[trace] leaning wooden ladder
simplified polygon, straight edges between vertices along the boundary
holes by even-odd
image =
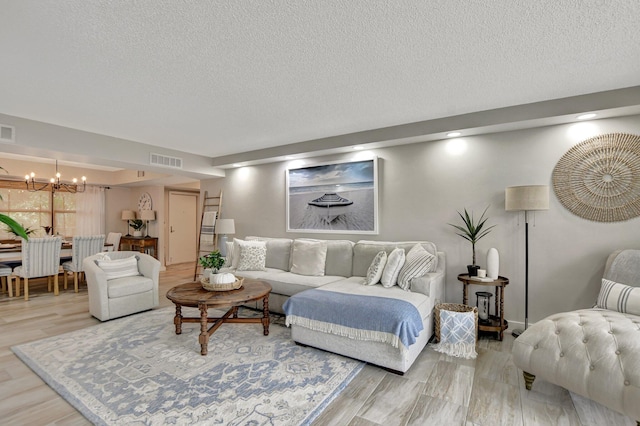
[[[196,248],[196,259],[194,271],[194,282],[197,278],[199,269],[201,267],[198,260],[202,255],[209,253],[217,247],[218,241],[218,236],[215,232],[215,220],[221,216],[223,191],[221,189],[218,196],[209,196],[207,191],[204,192],[200,222],[200,228],[197,237]],[[211,244],[202,245],[203,235],[207,238],[212,238]]]

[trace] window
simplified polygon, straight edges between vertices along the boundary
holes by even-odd
[[[53,220],[55,233],[65,236],[75,235],[76,217],[76,199],[75,194],[64,192],[53,192],[46,191],[30,192],[25,190],[0,188],[0,194],[2,198],[0,202],[0,213],[8,215],[26,228],[33,230],[36,236],[43,236],[45,233],[44,226],[51,226]],[[4,224],[0,230],[0,239],[10,239],[15,237]]]

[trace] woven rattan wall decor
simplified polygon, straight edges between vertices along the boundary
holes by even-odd
[[[585,219],[600,222],[618,222],[640,216],[640,136],[621,133],[611,133],[593,137],[578,144],[565,153],[555,166],[552,177],[554,191],[562,204],[571,212]]]

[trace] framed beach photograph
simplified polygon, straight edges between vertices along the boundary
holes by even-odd
[[[377,158],[364,160],[335,162],[295,168],[291,168],[286,170],[287,232],[343,233],[356,234],[378,234],[378,193]]]

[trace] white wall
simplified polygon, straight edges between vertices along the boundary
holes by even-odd
[[[466,207],[478,214],[488,205],[489,224],[498,225],[477,245],[478,263],[486,266],[486,251],[495,246],[500,253],[500,274],[511,279],[505,293],[505,317],[516,324],[524,321],[524,214],[504,211],[504,189],[508,186],[551,183],[552,172],[557,162],[571,146],[591,136],[612,132],[640,133],[640,117],[634,116],[550,127],[407,145],[375,150],[379,159],[379,235],[356,235],[287,233],[285,221],[285,173],[288,163],[279,163],[229,170],[225,179],[202,181],[202,189],[213,193],[224,188],[224,217],[236,219],[236,237],[255,235],[293,238],[298,237],[391,240],[431,240],[447,255],[447,301],[462,302],[462,285],[455,279],[471,261],[470,244],[456,235],[448,223],[458,221],[456,212]],[[607,254],[618,248],[640,248],[640,218],[618,223],[596,223],[577,217],[564,208],[551,189],[550,210],[535,213],[535,224],[530,224],[530,262],[529,321],[534,322],[552,313],[592,306],[597,295]],[[353,154],[313,159],[306,164],[352,158]],[[475,302],[475,291],[486,290],[472,285],[470,301]],[[456,155],[453,148],[458,143],[467,147]]]

